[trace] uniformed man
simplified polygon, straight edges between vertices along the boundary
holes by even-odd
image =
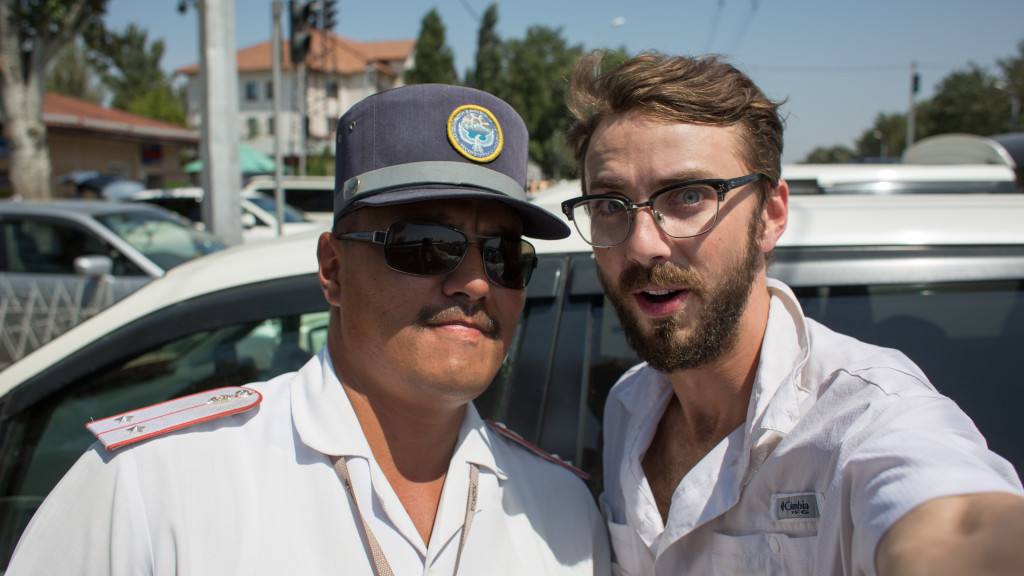
[[[388,90],[359,102],[341,118],[338,129],[335,228],[318,239],[319,278],[330,309],[327,347],[297,372],[243,388],[220,390],[90,424],[102,442],[84,455],[37,512],[16,551],[7,574],[377,574],[608,574],[609,564],[605,526],[585,484],[562,466],[521,447],[482,420],[471,402],[490,384],[511,344],[536,259],[533,246],[522,236],[550,239],[568,236],[569,229],[555,216],[526,202],[527,130],[511,106],[486,93],[462,87],[421,85]]]
[[[599,54],[579,61],[569,88],[571,107],[577,119],[568,139],[580,168],[585,195],[562,203],[583,238],[593,245],[600,278],[631,345],[645,362],[626,373],[611,390],[604,412],[604,503],[617,569],[631,575],[706,574],[1024,574],[1024,497],[1012,465],[990,451],[970,419],[950,400],[940,395],[916,366],[898,351],[875,347],[834,332],[806,317],[790,288],[766,275],[767,257],[786,227],[789,191],[781,177],[782,125],[777,108],[747,76],[719,58],[686,58],[648,52],[598,76]]]

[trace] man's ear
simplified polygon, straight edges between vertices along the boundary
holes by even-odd
[[[766,253],[774,249],[779,238],[785,230],[788,222],[788,201],[789,193],[788,184],[780,178],[777,188],[772,191],[762,214],[765,224],[764,234],[761,243],[761,252]]]
[[[340,272],[341,266],[340,257],[340,242],[335,241],[331,232],[325,232],[319,236],[317,254],[319,264],[318,277],[326,300],[332,307],[340,307],[341,295]]]

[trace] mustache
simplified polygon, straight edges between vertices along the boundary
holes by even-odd
[[[493,339],[499,339],[501,332],[501,324],[485,310],[478,306],[471,307],[454,304],[445,306],[429,306],[421,309],[417,316],[416,324],[421,327],[428,327],[434,325],[454,322],[469,321],[480,327],[485,337]]]
[[[697,272],[690,268],[683,268],[672,262],[666,262],[652,267],[645,267],[638,264],[632,264],[621,273],[618,282],[618,290],[623,293],[631,293],[650,286],[683,287],[688,289],[699,297],[707,293],[707,286],[704,280]]]

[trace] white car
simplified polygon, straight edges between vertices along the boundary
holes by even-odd
[[[240,205],[243,242],[249,242],[267,240],[278,236],[276,203],[273,197],[262,193],[243,190],[240,196]],[[193,187],[166,189],[147,189],[134,194],[130,197],[131,201],[154,204],[178,213],[190,219],[199,227],[203,229],[201,204],[205,195],[203,188]],[[286,203],[283,207],[284,222],[281,235],[288,235],[310,230],[326,231],[329,227],[323,221],[311,219],[302,211]]]
[[[219,239],[193,228],[185,218],[159,207],[129,203],[87,200],[0,202],[0,369],[181,263],[227,247]]]
[[[303,233],[255,246],[241,245],[183,265],[0,373],[0,558],[7,558],[32,513],[71,464],[94,441],[82,426],[85,422],[205,389],[262,380],[297,368],[321,348],[326,338],[327,310],[316,276],[316,233]],[[1024,386],[1015,360],[1024,346],[1024,225],[1024,194],[946,194],[942,195],[824,195],[791,197],[789,226],[782,238],[768,273],[791,285],[808,315],[840,331],[873,343],[900,348],[922,367],[940,391],[956,400],[986,436],[990,446],[1024,472],[1024,421],[1018,416],[1024,401]],[[605,395],[620,374],[637,362],[598,281],[591,250],[576,233],[564,241],[535,241],[540,261],[527,290],[527,303],[511,351],[490,388],[475,402],[483,417],[502,422],[532,442],[593,474],[592,489],[600,492],[601,418]]]

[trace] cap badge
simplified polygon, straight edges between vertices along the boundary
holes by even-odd
[[[448,120],[447,132],[449,140],[458,152],[468,159],[479,162],[488,162],[494,160],[501,152],[503,145],[503,135],[498,121],[490,111],[482,107],[474,105],[464,105],[453,111]]]

